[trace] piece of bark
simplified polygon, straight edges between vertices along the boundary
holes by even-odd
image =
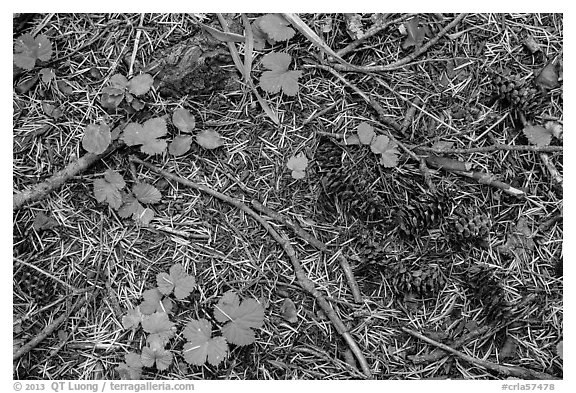
[[[153,75],[155,81],[154,85],[161,95],[169,97],[179,97],[190,94],[209,94],[214,91],[231,90],[230,85],[239,86],[237,73],[233,67],[222,67],[232,64],[232,60],[226,45],[201,30],[199,33],[192,37],[160,50],[153,55],[153,61],[142,71]],[[238,86],[231,89],[238,90]]]

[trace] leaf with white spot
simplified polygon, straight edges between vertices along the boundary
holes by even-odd
[[[171,266],[168,274],[164,272],[157,274],[157,280],[158,290],[165,295],[170,295],[174,290],[174,294],[177,299],[181,300],[189,296],[191,292],[195,289],[196,283],[195,278],[192,276],[187,274],[184,268],[181,264],[178,263]]]
[[[241,302],[237,294],[231,291],[227,291],[222,297],[214,309],[214,316],[216,320],[222,323],[227,322],[222,329],[222,332],[229,342],[238,345],[248,345],[254,342],[255,338],[255,332],[251,329],[259,328],[263,325],[264,315],[264,310],[261,304],[254,299],[246,299]]]
[[[212,338],[212,324],[208,321],[204,319],[194,320],[193,318],[186,326],[183,332],[183,336],[189,341],[184,345],[183,352],[184,358],[187,363],[200,366],[204,364],[207,360],[211,365],[216,366],[224,360],[227,356],[228,346],[225,338],[220,336]]]
[[[52,53],[52,44],[48,38],[44,35],[39,35],[34,38],[33,36],[27,33],[21,36],[16,40],[15,44],[13,62],[19,67],[28,70],[33,70],[37,60],[46,61],[50,60]]]

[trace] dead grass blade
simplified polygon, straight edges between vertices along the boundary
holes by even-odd
[[[316,46],[322,51],[335,59],[340,63],[350,69],[355,69],[357,67],[347,62],[335,52],[295,13],[283,13],[282,15],[298,30],[312,43]]]
[[[247,82],[250,87],[256,96],[259,103],[264,111],[267,115],[274,123],[274,124],[279,125],[280,121],[277,115],[270,107],[267,103],[261,96],[258,92],[251,79],[249,75],[246,75],[246,70],[241,59],[235,44],[231,42],[227,42],[228,46],[234,62],[237,68]],[[226,21],[223,17],[222,14],[218,13],[217,16],[221,24],[223,29],[226,33],[230,32]]]

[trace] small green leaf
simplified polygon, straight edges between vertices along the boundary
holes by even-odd
[[[132,191],[134,195],[138,200],[139,202],[143,203],[154,204],[160,202],[162,197],[160,192],[153,186],[149,184],[145,183],[139,183],[133,186]]]
[[[202,147],[208,149],[215,149],[223,145],[225,143],[220,136],[216,131],[210,130],[202,130],[196,137],[196,142]]]
[[[31,35],[27,33],[18,38],[15,43],[14,56],[13,58],[14,64],[21,68],[28,70],[32,70],[34,67],[37,60],[46,61],[50,60],[52,52],[52,44],[48,38],[44,35],[39,35],[35,38]]]
[[[116,369],[120,375],[121,379],[134,380],[141,379],[142,373],[142,369],[143,365],[141,361],[141,356],[134,352],[130,352],[125,354],[125,363],[121,363]]]
[[[120,174],[112,170],[107,170],[104,179],[94,179],[94,194],[97,201],[102,202],[106,201],[111,207],[117,210],[122,204],[122,197],[119,190],[125,186],[124,180]]]
[[[254,328],[260,328],[263,324],[264,314],[264,310],[261,304],[253,299],[247,299],[241,302],[236,293],[228,290],[222,297],[214,309],[214,316],[216,320],[222,323],[226,323],[222,329],[222,332],[229,342],[240,346],[251,344],[255,339]]]
[[[195,289],[196,284],[195,279],[193,276],[188,275],[181,264],[178,263],[171,266],[169,270],[169,274],[165,273],[159,273],[157,276],[157,280],[158,290],[165,295],[169,295],[173,291],[176,298],[181,300],[189,296],[191,292]]]
[[[140,96],[145,94],[149,91],[152,86],[154,81],[153,77],[149,74],[140,74],[130,79],[126,86],[129,92],[136,96]]]
[[[193,318],[186,326],[183,332],[183,336],[189,341],[184,345],[183,352],[184,358],[187,363],[200,366],[204,364],[207,359],[210,364],[216,366],[226,358],[228,347],[225,337],[218,337],[212,338],[212,324],[208,321],[204,319],[195,320]]]
[[[290,23],[284,19],[281,15],[275,14],[267,14],[259,18],[259,22],[258,24],[261,30],[268,35],[268,37],[275,41],[285,41],[293,37],[295,33],[294,29],[290,28]]]
[[[143,315],[142,314],[139,307],[135,307],[135,308],[128,310],[127,314],[123,316],[122,317],[122,324],[125,330],[126,329],[132,329],[136,330],[140,324],[142,320]]]
[[[366,122],[361,122],[357,129],[357,132],[360,142],[365,145],[370,145],[376,134],[373,127],[369,124]]]
[[[372,142],[370,146],[372,151],[377,154],[381,154],[380,161],[379,161],[384,167],[389,168],[396,167],[398,163],[398,158],[399,152],[396,148],[396,144],[385,135],[378,135]]]
[[[91,124],[87,125],[85,129],[84,134],[82,141],[82,145],[85,150],[91,153],[98,155],[104,153],[109,146],[112,140],[111,137],[110,127],[103,123],[99,125]]]
[[[165,120],[160,117],[147,120],[143,125],[136,123],[129,123],[126,127],[121,138],[128,146],[142,145],[141,150],[142,152],[150,155],[163,153],[167,146],[166,140],[157,139],[167,135],[167,130]]]
[[[281,91],[288,96],[294,96],[298,93],[299,89],[298,79],[302,76],[302,71],[289,71],[288,68],[292,59],[290,55],[286,53],[279,53],[273,52],[264,56],[262,60],[263,65],[271,71],[264,71],[260,78],[260,85],[262,89],[269,93],[277,93]]]
[[[170,313],[173,306],[172,301],[168,298],[162,299],[163,295],[157,288],[147,290],[142,293],[144,300],[139,306],[142,314],[149,315],[155,312],[163,312]]]
[[[186,133],[190,133],[194,130],[195,126],[195,117],[187,110],[183,108],[177,108],[173,113],[172,119],[173,123],[181,132]]]
[[[305,177],[305,171],[308,165],[308,160],[304,153],[301,153],[298,155],[290,158],[286,164],[289,169],[292,170],[291,176],[295,179],[301,179]]]
[[[418,27],[420,21],[418,17],[414,17],[409,21],[404,24],[408,35],[402,45],[402,48],[405,49],[409,48],[410,46],[414,46],[418,48],[422,45],[423,41],[428,30],[427,27]]]
[[[552,131],[544,127],[536,125],[536,126],[532,125],[528,125],[524,127],[523,132],[529,141],[531,143],[535,145],[540,147],[547,146],[550,144],[552,136]]]
[[[152,367],[155,365],[158,370],[166,370],[172,364],[173,356],[171,352],[163,348],[145,346],[142,351],[141,358],[142,364],[147,367]]]
[[[543,68],[536,78],[535,83],[539,86],[543,87],[545,89],[553,89],[559,85],[559,76],[557,66],[554,62],[550,62]]]
[[[45,83],[49,83],[51,80],[55,78],[55,74],[53,69],[51,68],[42,68],[39,73],[43,82]]]
[[[287,298],[285,298],[280,308],[280,313],[283,319],[291,323],[296,323],[298,320],[298,318],[295,304],[294,303],[291,299]]]
[[[171,143],[169,144],[168,149],[169,153],[173,155],[178,156],[186,154],[190,149],[192,142],[192,136],[179,135],[175,137]]]

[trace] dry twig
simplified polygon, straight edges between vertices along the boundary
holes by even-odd
[[[356,357],[364,373],[367,377],[371,377],[372,373],[365,358],[357,344],[344,324],[332,308],[326,297],[316,289],[314,283],[307,277],[294,249],[289,240],[284,236],[278,233],[267,221],[241,201],[216,191],[206,186],[191,181],[163,170],[134,156],[130,156],[130,160],[142,165],[166,178],[174,181],[212,196],[237,208],[249,215],[265,228],[267,231],[284,250],[288,256],[293,266],[295,274],[301,287],[314,297],[322,309],[328,317],[338,332],[345,340]]]
[[[282,223],[290,228],[305,241],[324,253],[328,253],[329,251],[328,247],[322,242],[301,227],[296,222],[285,216],[263,205],[258,200],[252,200],[251,203],[255,209],[269,216],[273,219]],[[356,303],[362,302],[362,296],[350,265],[345,257],[340,252],[337,257],[341,267],[346,277]]]
[[[515,366],[506,366],[497,364],[484,360],[472,357],[444,344],[440,343],[406,327],[402,327],[401,330],[419,339],[437,347],[458,357],[468,362],[506,376],[511,376],[524,379],[535,379],[554,380],[558,378],[546,373]]]
[[[403,67],[416,58],[426,52],[429,48],[435,44],[450,30],[460,23],[467,13],[460,13],[454,20],[438,33],[438,34],[419,49],[403,58],[391,64],[380,66],[366,66],[360,67],[358,66],[350,67],[340,64],[334,64],[334,68],[339,71],[382,72],[394,70]]]
[[[34,348],[47,337],[52,333],[72,314],[86,303],[89,297],[87,296],[82,296],[71,309],[63,314],[47,326],[41,332],[28,342],[17,350],[13,355],[14,362]]]
[[[28,203],[41,200],[45,198],[52,192],[58,189],[67,181],[73,177],[81,173],[101,159],[114,152],[119,147],[119,143],[113,142],[105,152],[99,155],[88,153],[81,157],[77,160],[70,163],[68,166],[52,175],[48,180],[34,185],[29,189],[17,192],[13,196],[13,210],[18,210],[24,205]]]

